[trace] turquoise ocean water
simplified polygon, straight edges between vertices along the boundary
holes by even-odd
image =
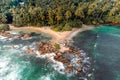
[[[120,80],[120,29],[119,27],[111,26],[101,26],[93,30],[89,31],[85,31],[80,34],[79,33],[76,37],[75,36],[73,40],[76,41],[78,41],[73,44],[75,45],[86,51],[88,54],[88,55],[92,57],[92,60],[93,66],[91,66],[95,68],[93,74],[94,72],[94,75],[92,79],[93,80]]]
[[[36,34],[31,38],[27,40],[24,40],[16,39],[12,41],[7,41],[3,39],[0,39],[0,80],[76,80],[76,77],[72,76],[73,77],[67,76],[65,75],[67,74],[62,74],[56,71],[52,66],[51,62],[47,60],[41,58],[35,55],[26,54],[23,50],[23,48],[27,46],[31,46],[31,47],[36,44],[33,44],[38,41],[46,41],[52,38],[49,38],[51,37],[45,34],[38,34],[38,33]],[[13,44],[15,47],[16,48],[12,48]]]

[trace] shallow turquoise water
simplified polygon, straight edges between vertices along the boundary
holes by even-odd
[[[47,40],[51,38],[44,36],[38,35],[33,37],[31,38],[33,39],[25,40],[17,40],[19,39],[9,42],[5,41],[4,43],[4,41],[0,41],[0,80],[74,80],[78,79],[73,76],[73,77],[66,76],[66,74],[62,74],[56,71],[52,66],[51,62],[47,60],[43,59],[41,59],[41,58],[34,55],[27,54],[23,52],[22,48],[25,46],[32,46],[34,42],[41,40]],[[19,48],[11,48],[12,45],[19,45]]]
[[[95,68],[94,75],[92,79],[93,80],[120,80],[120,29],[119,27],[111,26],[102,26],[100,27],[90,31],[85,31],[80,34],[79,34],[75,37],[72,39],[75,41],[77,41],[73,44],[81,48],[87,52],[92,58],[93,66]]]
[[[22,54],[22,53],[16,50],[11,50],[13,49],[5,51],[0,51],[1,55],[0,56],[0,80],[61,80],[59,79],[67,80],[66,76],[65,78],[64,75],[58,75],[60,74],[55,71],[54,70],[51,66],[49,62],[43,59],[42,59],[32,56],[26,54]],[[55,78],[60,78],[58,79]]]

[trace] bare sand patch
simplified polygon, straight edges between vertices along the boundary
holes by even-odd
[[[87,30],[90,30],[94,28],[93,26],[88,26],[90,25],[86,26],[88,25],[84,25],[80,28],[74,28],[70,31],[58,32],[54,32],[56,31],[51,30],[49,26],[41,27],[42,28],[38,27],[30,26],[31,27],[26,26],[24,27],[20,27],[18,28],[11,25],[10,24],[10,29],[13,30],[30,30],[39,31],[45,33],[46,33],[52,36],[52,37],[51,41],[56,43],[63,42],[70,40],[76,35],[80,32]]]

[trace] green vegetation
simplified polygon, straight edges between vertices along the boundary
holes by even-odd
[[[26,25],[29,26],[44,26],[48,25],[53,26],[52,29],[56,31],[62,31],[71,30],[71,28],[76,27],[81,27],[82,24],[89,24],[114,23],[120,23],[120,0],[2,0],[0,3],[0,23],[11,23],[16,26],[19,27]]]
[[[3,30],[7,31],[8,30],[10,29],[9,26],[10,25],[4,24],[0,24],[0,31]]]
[[[68,31],[72,30],[72,25],[71,25],[67,23],[65,24],[61,24],[52,26],[51,29],[55,31]]]
[[[64,27],[63,26],[62,31],[68,31],[72,30],[72,26],[70,24],[66,23]]]
[[[57,50],[61,49],[59,44],[56,43],[54,46],[56,50],[57,48]]]

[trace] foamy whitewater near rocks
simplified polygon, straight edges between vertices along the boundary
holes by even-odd
[[[93,75],[91,74],[90,73],[91,68],[90,57],[87,57],[86,53],[82,50],[81,49],[79,54],[80,55],[78,55],[74,53],[63,53],[62,55],[65,59],[66,57],[66,61],[68,59],[70,63],[67,65],[63,63],[65,62],[61,62],[62,60],[62,59],[61,57],[61,61],[55,60],[55,57],[58,56],[57,54],[53,52],[54,53],[47,53],[41,54],[40,51],[36,50],[39,48],[35,48],[37,43],[33,43],[35,44],[33,46],[24,47],[23,51],[24,50],[27,54],[28,52],[25,51],[29,48],[28,47],[30,48],[28,49],[34,53],[32,54],[37,54],[35,55],[41,58],[46,59],[50,61],[52,65],[53,68],[54,66],[54,70],[58,71],[59,73],[64,74],[68,76],[73,76],[77,75],[81,76],[81,78],[87,79],[83,77],[89,77]],[[85,75],[82,75],[83,73]],[[79,75],[80,73],[81,75]]]
[[[53,46],[52,48],[52,43],[46,42],[42,42],[42,43],[40,42],[38,46],[38,42],[34,42],[34,41],[31,43],[27,45],[26,45],[22,43],[12,44],[10,43],[15,41],[14,40],[18,39],[22,41],[25,40],[29,39],[29,40],[33,39],[33,37],[29,37],[24,39],[22,36],[22,38],[18,38],[20,37],[14,33],[13,32],[14,36],[12,38],[4,37],[5,36],[0,36],[0,41],[4,42],[2,43],[7,42],[11,44],[1,46],[0,48],[1,52],[2,50],[4,51],[11,50],[15,50],[20,51],[15,55],[23,53],[25,54],[26,53],[31,55],[35,55],[35,56],[40,58],[43,59],[48,60],[51,64],[51,65],[54,69],[56,71],[61,74],[66,75],[68,77],[74,76],[78,76],[83,80],[87,80],[87,77],[89,77],[92,75],[90,74],[91,66],[90,59],[84,51],[73,47],[67,47],[70,48],[69,50],[64,52],[60,52],[56,50],[55,51]],[[18,70],[18,69],[22,66],[18,66],[14,64],[15,65],[10,65],[12,66],[16,66],[15,71],[10,73],[7,78],[11,80],[20,80],[21,76],[17,75],[21,73],[22,72]],[[10,64],[8,58],[5,63],[0,63],[1,64],[0,69],[1,67],[0,72],[1,75],[2,73],[2,72],[7,71],[11,68],[10,67],[6,67]],[[46,75],[39,78],[42,80],[51,80],[48,75],[46,77]],[[41,50],[40,48],[42,46],[43,50],[44,49],[46,50],[40,51]],[[53,53],[52,51],[46,51],[48,50],[52,49],[53,49]],[[3,76],[2,74],[1,76],[3,80],[6,78],[4,77],[3,79],[2,75]],[[11,77],[11,75],[14,75],[16,76],[12,77]],[[49,52],[51,53],[44,53],[47,52],[45,51]],[[22,68],[24,69],[24,65]],[[18,71],[17,73],[16,71],[17,69]],[[40,45],[40,44],[43,44],[41,46]],[[18,74],[15,75],[15,74],[16,73]],[[6,69],[3,68],[5,67]]]
[[[9,42],[16,40],[16,39],[27,40],[32,39],[31,35],[29,34],[31,33],[26,33],[20,34],[20,32],[14,32],[11,31],[7,32],[0,32],[0,41],[6,42],[4,41]]]

